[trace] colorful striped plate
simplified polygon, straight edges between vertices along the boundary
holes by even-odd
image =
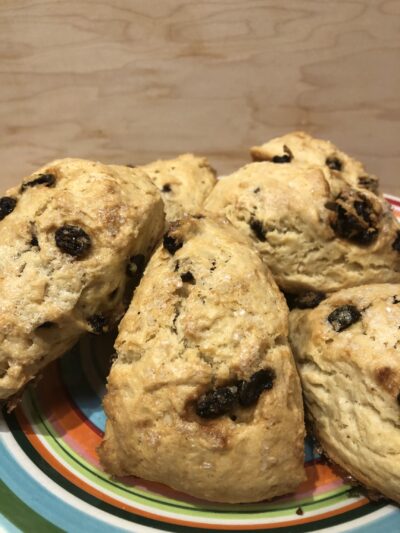
[[[307,480],[296,494],[266,502],[248,505],[223,505],[197,500],[163,486],[134,478],[119,480],[111,479],[101,470],[96,453],[103,434],[105,419],[101,404],[106,376],[109,370],[112,339],[87,337],[72,352],[48,367],[37,386],[28,388],[21,403],[15,411],[0,418],[0,530],[39,532],[64,531],[105,533],[117,531],[141,532],[150,530],[177,531],[263,530],[299,532],[323,530],[336,531],[400,531],[400,508],[383,501],[372,503],[356,492],[312,450],[311,443],[306,442],[306,462]],[[388,197],[394,208],[400,214],[400,199]]]

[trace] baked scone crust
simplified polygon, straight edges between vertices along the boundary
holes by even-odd
[[[118,476],[133,475],[170,485],[176,489],[204,499],[223,502],[248,502],[261,500],[294,491],[304,478],[303,455],[304,430],[302,401],[298,378],[287,338],[287,307],[271,275],[249,242],[238,234],[228,223],[219,224],[207,219],[186,218],[173,226],[168,235],[167,245],[171,251],[161,246],[151,259],[127,313],[121,322],[116,343],[117,358],[111,369],[104,406],[108,418],[104,440],[99,450],[101,461],[107,471]],[[256,372],[267,367],[276,374],[272,388],[261,393],[256,403],[249,407],[236,406],[227,414],[210,419],[198,415],[195,406],[201,394],[248,379]]]
[[[174,159],[166,160],[159,160],[141,167],[158,188],[160,192],[165,205],[166,217],[167,223],[182,218],[185,214],[193,215],[197,214],[201,211],[204,201],[215,185],[216,181],[216,173],[205,157],[197,156],[190,154],[183,154]]]
[[[364,485],[400,503],[400,288],[399,284],[378,284],[343,290],[332,295],[313,310],[295,310],[290,313],[290,338],[301,378],[306,407],[317,437],[328,456]],[[343,323],[333,321],[331,313],[345,305],[355,307],[360,313],[359,319],[338,332]]]
[[[215,216],[224,216],[244,234],[252,238],[257,249],[271,270],[278,284],[284,291],[296,293],[309,290],[315,290],[331,292],[342,288],[375,282],[400,282],[400,226],[386,201],[369,191],[350,188],[345,181],[325,168],[299,164],[295,165],[276,164],[269,162],[250,163],[231,175],[220,179],[205,203],[205,208]]]
[[[351,157],[344,152],[338,149],[332,142],[316,138],[302,131],[296,131],[273,139],[259,146],[252,147],[250,151],[254,161],[273,161],[275,157],[282,165],[282,161],[286,161],[291,164],[302,163],[329,168],[336,171],[350,186],[357,188],[367,189],[374,193],[378,193],[379,182],[377,177],[367,172],[361,162]]]
[[[131,257],[139,254],[148,257],[162,235],[164,220],[162,201],[157,189],[140,169],[114,167],[79,159],[62,159],[50,163],[25,179],[22,184],[7,191],[4,198],[11,198],[15,206],[0,222],[0,398],[5,399],[16,393],[48,363],[70,348],[85,331],[100,333],[120,318],[124,310],[122,302],[127,278],[127,265]]]

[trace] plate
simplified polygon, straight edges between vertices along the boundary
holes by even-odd
[[[113,339],[105,337],[87,337],[68,354],[48,367],[37,385],[28,387],[18,408],[9,414],[5,413],[0,417],[0,528],[8,532],[23,531],[46,533],[60,530],[105,533],[123,531],[140,532],[149,530],[187,532],[191,531],[252,530],[303,532],[318,531],[400,531],[400,508],[385,501],[371,502],[351,488],[314,450],[311,442],[305,442],[307,479],[295,494],[256,504],[236,505],[214,504],[192,498],[161,485],[134,478],[119,480],[112,479],[101,470],[96,453],[104,431],[105,418],[101,403],[105,390],[105,380],[109,370]],[[400,199],[388,195],[389,200],[400,217]]]

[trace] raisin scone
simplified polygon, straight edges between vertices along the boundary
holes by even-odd
[[[377,177],[366,172],[361,162],[357,161],[338,149],[334,144],[329,141],[315,138],[305,132],[297,131],[273,139],[259,146],[255,146],[251,148],[251,155],[254,161],[269,161],[279,164],[291,163],[295,164],[300,163],[304,163],[319,166],[324,166],[339,173],[352,187],[366,189],[376,193],[378,192],[379,183]]]
[[[117,476],[132,475],[164,483],[199,498],[224,502],[252,502],[291,492],[304,480],[303,445],[304,432],[302,398],[295,366],[287,340],[288,310],[271,275],[247,239],[242,238],[230,224],[188,217],[174,224],[151,259],[127,313],[121,322],[116,343],[117,358],[111,369],[104,406],[108,418],[104,440],[99,450],[100,458],[107,472]]]
[[[301,378],[307,411],[317,438],[328,456],[369,489],[375,489],[400,504],[400,284],[377,284],[343,290],[336,293],[311,310],[293,310],[290,315],[290,338]]]
[[[340,176],[330,174],[330,169],[303,164],[293,165],[277,165],[271,162],[260,162],[249,164],[219,181],[205,203],[205,209],[217,216],[226,216],[231,223],[245,234],[252,237],[258,250],[271,270],[278,284],[285,292],[294,293],[313,290],[329,292],[356,285],[377,282],[400,282],[400,226],[386,201],[367,190],[352,189]]]
[[[159,189],[164,202],[167,222],[171,222],[180,218],[186,214],[194,215],[200,212],[204,202],[216,183],[216,171],[211,167],[206,158],[193,155],[194,154],[184,154],[174,159],[168,160],[159,160],[141,167]]]
[[[41,368],[71,347],[85,331],[100,333],[120,318],[124,311],[122,301],[127,281],[131,277],[138,278],[144,268],[146,259],[161,237],[164,223],[163,203],[157,189],[140,169],[128,169],[124,167],[110,167],[99,163],[78,159],[65,159],[51,162],[24,180],[21,186],[10,189],[0,201],[0,399],[9,398],[35,376]]]

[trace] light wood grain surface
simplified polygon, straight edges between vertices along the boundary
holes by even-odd
[[[67,0],[2,0],[0,4],[0,175],[2,190],[50,159],[66,156],[76,156],[115,162],[138,164],[188,151],[206,154],[221,173],[226,173],[248,161],[248,146],[294,129],[303,129],[315,135],[330,139],[365,163],[370,171],[380,175],[385,191],[400,194],[400,2],[396,0],[347,0],[343,1],[281,0],[112,0]]]

